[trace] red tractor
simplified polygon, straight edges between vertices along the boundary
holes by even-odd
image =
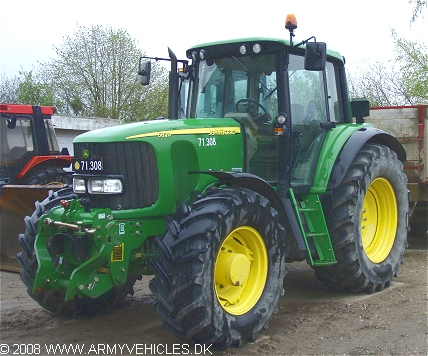
[[[33,210],[34,202],[41,197],[46,196],[47,188],[42,187],[48,185],[61,186],[71,181],[71,173],[64,170],[71,165],[72,158],[65,147],[60,152],[51,119],[56,107],[50,106],[38,106],[15,104],[0,104],[0,185],[1,239],[0,251],[2,268],[11,263],[6,262],[20,250],[16,235],[22,230],[23,217]]]

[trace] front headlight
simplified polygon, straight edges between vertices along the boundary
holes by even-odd
[[[91,194],[119,194],[123,192],[123,184],[121,180],[116,178],[89,178],[85,184],[85,179],[77,177],[73,178],[73,191],[76,193],[86,193],[87,191]]]
[[[73,191],[76,193],[85,193],[86,191],[85,181],[83,179],[79,178],[73,178]]]
[[[113,179],[109,178],[105,179],[97,178],[92,178],[88,180],[88,192],[92,194],[117,194],[123,192],[123,187],[121,179]]]

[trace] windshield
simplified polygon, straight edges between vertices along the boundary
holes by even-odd
[[[263,55],[238,57],[232,56],[215,59],[210,62],[204,60],[200,61],[197,69],[191,116],[201,118],[230,118],[234,119],[243,125],[245,132],[245,170],[264,178],[269,181],[276,181],[277,177],[278,155],[278,137],[273,135],[273,120],[278,112],[278,103],[276,65],[275,55],[270,54]]]
[[[217,59],[210,63],[206,61],[200,61],[197,76],[197,96],[192,117],[218,117],[247,118],[258,121],[270,120],[278,113],[277,101],[275,55],[258,55],[256,58],[246,57],[237,58],[233,56]]]

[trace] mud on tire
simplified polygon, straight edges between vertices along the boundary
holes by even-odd
[[[403,171],[403,167],[394,151],[383,145],[377,144],[365,144],[356,156],[341,184],[332,191],[332,213],[328,220],[329,229],[331,233],[332,242],[338,264],[326,267],[314,267],[317,278],[329,286],[351,292],[365,291],[369,293],[380,290],[390,285],[393,277],[397,276],[400,265],[403,261],[405,249],[407,245],[408,207],[407,178]]]
[[[180,338],[191,342],[212,344],[219,349],[231,345],[241,346],[245,340],[254,340],[263,327],[267,327],[270,316],[276,309],[278,299],[283,290],[283,280],[285,273],[284,248],[284,227],[280,225],[278,214],[267,199],[254,192],[246,189],[225,187],[212,189],[189,207],[183,205],[167,225],[167,231],[163,239],[157,241],[161,252],[153,262],[155,277],[150,283],[150,288],[156,296],[155,308],[162,317],[164,326]],[[238,276],[233,269],[234,262],[248,266],[248,278]],[[252,294],[241,293],[243,289],[259,291]],[[252,260],[242,256],[251,250]]]
[[[56,192],[49,191],[49,196],[41,202],[35,201],[35,210],[31,216],[26,216],[24,220],[26,228],[25,233],[19,235],[18,239],[22,247],[22,252],[17,253],[17,259],[22,268],[20,275],[21,279],[27,287],[28,294],[43,307],[52,312],[60,314],[72,315],[76,314],[89,316],[99,312],[105,311],[110,307],[120,302],[128,294],[133,294],[133,286],[137,278],[136,276],[130,275],[126,283],[113,289],[101,296],[95,299],[86,298],[76,299],[68,302],[64,302],[64,295],[58,291],[47,287],[33,293],[33,286],[38,266],[34,248],[34,243],[37,235],[38,223],[43,214],[48,214],[52,208],[59,206],[60,200],[67,200],[76,199],[77,196],[69,186]]]

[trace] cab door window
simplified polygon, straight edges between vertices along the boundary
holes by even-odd
[[[304,57],[291,55],[288,68],[290,95],[290,103],[292,122],[292,145],[291,149],[292,161],[292,165],[291,182],[292,186],[308,186],[312,185],[313,178],[318,160],[319,153],[327,130],[323,124],[332,121],[339,121],[341,116],[341,110],[339,106],[339,101],[334,68],[333,63],[327,63],[326,70],[320,71],[308,71],[304,69]]]

